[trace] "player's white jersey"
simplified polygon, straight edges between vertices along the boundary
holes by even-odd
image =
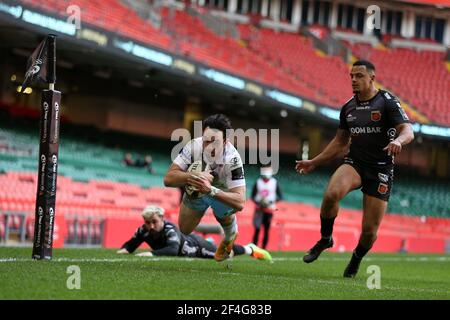
[[[245,180],[243,164],[239,153],[235,147],[229,142],[227,142],[224,148],[224,152],[219,164],[215,163],[213,159],[203,155],[203,138],[199,137],[192,140],[186,144],[178,156],[174,159],[174,164],[178,165],[183,171],[187,170],[190,164],[194,161],[202,159],[208,164],[213,172],[214,177],[215,177],[212,185],[225,191],[241,186],[245,186]]]

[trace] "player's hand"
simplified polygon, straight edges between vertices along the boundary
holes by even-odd
[[[119,250],[115,253],[120,254],[128,254],[130,253],[126,250],[128,249],[123,248]]]
[[[391,141],[383,150],[387,152],[389,156],[395,156],[399,154],[402,150],[402,144],[396,140]]]
[[[187,184],[188,184],[197,188],[197,189],[200,193],[204,193],[206,194],[211,192],[211,183],[209,180],[202,176],[195,175],[191,175],[187,180]]]
[[[200,176],[206,179],[211,183],[213,182],[214,178],[214,177],[211,173],[211,171],[206,171],[198,173],[199,175]]]
[[[314,165],[312,160],[297,160],[296,163],[295,169],[298,173],[302,174],[306,174],[314,170],[315,169],[315,165]]]
[[[136,254],[136,256],[141,257],[151,257],[153,256],[152,252],[148,251],[146,252],[144,252]]]

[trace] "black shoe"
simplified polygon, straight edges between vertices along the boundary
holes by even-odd
[[[344,272],[343,276],[347,278],[354,278],[356,275],[359,269],[360,264],[362,260],[363,259],[358,257],[353,253],[351,259]]]
[[[303,257],[303,261],[306,263],[310,263],[316,260],[325,249],[330,248],[334,245],[334,242],[332,238],[328,239],[322,239],[317,242],[308,252],[308,254]]]

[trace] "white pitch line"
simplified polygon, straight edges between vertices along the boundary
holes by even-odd
[[[450,262],[450,256],[446,257],[397,257],[399,258],[391,257],[368,257],[363,259],[363,261],[370,261],[399,262]],[[302,261],[301,257],[296,258],[296,257],[276,257],[272,259],[275,261]],[[318,260],[323,261],[349,261],[350,258],[338,258],[322,257]]]
[[[145,261],[149,262],[168,261],[179,261],[190,262],[206,260],[207,259],[179,257],[160,257],[142,258],[131,257],[127,258],[53,258],[51,262],[138,262]],[[386,262],[450,262],[450,256],[443,256],[439,257],[367,257],[362,261],[371,262],[377,261]],[[21,258],[10,257],[6,258],[0,258],[0,263],[13,262],[29,262],[34,260],[30,258]],[[291,261],[302,261],[302,257],[276,257],[272,260],[276,262]],[[348,261],[350,258],[339,258],[321,257],[319,261]]]
[[[0,262],[15,262],[19,260],[16,258],[2,258],[4,259],[0,259]]]
[[[103,259],[99,258],[53,258],[50,262],[140,262],[145,261],[149,262],[168,261],[184,261],[189,262],[196,261],[199,259],[189,258],[139,258],[135,258],[129,257],[131,258],[107,258]],[[0,258],[0,263],[13,262],[32,262],[36,260],[29,258]]]
[[[162,257],[160,258],[148,258],[138,259],[116,258],[106,258],[102,259],[96,258],[87,259],[73,258],[55,258],[50,261],[54,262],[140,262],[145,260],[147,262],[170,261],[180,261],[193,262],[200,260],[197,258],[184,258]],[[381,290],[385,289],[389,290],[434,293],[445,293],[450,295],[450,291],[420,288],[400,287],[382,286]],[[327,284],[342,285],[355,288],[366,288],[364,287],[360,287],[357,283],[349,281],[336,281],[330,280],[308,279],[307,281],[320,284]],[[449,257],[420,257],[416,258],[409,258],[403,259],[399,258],[394,261],[406,261],[410,262],[425,261],[449,261]],[[30,258],[18,258],[11,257],[7,258],[1,258],[0,263],[15,262],[28,262],[35,261]],[[228,275],[250,277],[256,277],[260,279],[261,275],[232,272],[220,272],[221,275]],[[264,277],[276,278],[277,279],[295,280],[294,278],[274,275],[262,275]],[[281,261],[297,261],[302,259],[300,258],[274,258],[274,260]],[[346,261],[349,259],[339,258],[323,258],[320,260],[337,261]],[[378,258],[368,258],[364,261],[371,260],[375,261],[383,259],[387,262],[387,259],[393,259],[395,258],[382,257]],[[198,270],[189,270],[192,272],[198,272]]]

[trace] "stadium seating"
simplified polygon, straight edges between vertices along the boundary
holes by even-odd
[[[63,16],[68,16],[67,7],[77,5],[81,10],[81,15],[82,21],[95,26],[147,43],[163,48],[167,48],[170,42],[170,38],[155,28],[140,17],[137,13],[123,5],[120,1],[114,0],[50,0],[46,1],[34,0],[21,0],[22,3],[38,8],[42,10]]]
[[[159,200],[158,191],[139,193],[141,189],[163,187],[163,177],[170,162],[169,151],[167,143],[154,139],[151,144],[153,148],[149,151],[153,157],[154,174],[147,173],[144,169],[123,166],[121,162],[125,152],[132,152],[142,157],[143,153],[133,150],[108,147],[102,142],[93,143],[76,136],[68,135],[63,132],[60,150],[60,163],[58,171],[61,177],[58,181],[60,188],[67,187],[78,191],[74,194],[63,190],[57,194],[60,201],[67,201],[69,205],[83,205],[90,202],[100,205],[124,208],[143,207],[148,199]],[[0,139],[4,144],[4,148],[0,150],[0,170],[15,179],[4,179],[0,189],[4,195],[8,190],[16,190],[18,195],[22,195],[21,188],[27,191],[28,197],[8,202],[3,210],[26,208],[31,210],[35,191],[31,176],[18,178],[17,174],[21,172],[35,173],[37,169],[37,127],[35,130],[15,125],[14,128],[1,127],[0,132]],[[447,193],[450,188],[449,182],[430,181],[397,176],[394,193],[391,198],[389,212],[423,216],[449,216],[450,200]],[[294,159],[286,158],[278,176],[287,201],[309,203],[319,207],[330,172],[318,172],[300,177],[289,169],[289,163],[293,163]],[[361,202],[361,192],[355,191],[343,200],[342,205],[349,208],[359,209]],[[249,185],[253,184],[259,173],[255,166],[246,166],[246,175]],[[132,193],[120,194],[127,188],[132,188]],[[90,136],[100,136],[94,133]],[[112,187],[115,192],[109,192]]]
[[[160,30],[155,29],[151,24],[140,17],[132,10],[126,7],[116,0],[98,1],[78,0],[74,1],[68,0],[55,0],[43,2],[36,0],[21,0],[25,4],[31,5],[46,11],[58,14],[62,16],[67,16],[66,8],[70,5],[76,5],[80,6],[83,21],[101,28],[124,35],[143,42],[190,57],[207,65],[214,67],[275,86],[289,82],[289,77],[265,62],[262,58],[255,55],[237,42],[231,39],[219,37],[204,26],[199,19],[191,16],[185,12],[176,10],[172,18],[167,8],[162,8],[161,12],[164,28]]]
[[[340,57],[335,57],[325,56],[317,52],[314,48],[311,40],[293,33],[277,32],[267,29],[259,29],[246,25],[240,25],[239,27],[241,34],[248,43],[249,47],[255,54],[275,63],[295,82],[291,88],[288,83],[283,86],[298,94],[320,103],[338,108],[349,99],[352,95],[348,73],[348,67]]]
[[[116,216],[119,215],[129,216],[131,212],[139,211],[149,203],[156,203],[168,209],[174,208],[178,205],[180,197],[178,189],[149,188],[145,189],[135,185],[115,182],[90,180],[90,182],[79,182],[63,176],[58,176],[58,190],[57,205],[59,210],[70,216],[70,214],[83,215],[87,214],[97,216],[106,217],[112,215]],[[37,178],[35,173],[29,172],[15,172],[11,171],[0,175],[0,210],[7,212],[24,212],[29,213],[34,212],[34,205],[37,187]]]
[[[192,58],[213,67],[239,75],[292,93],[301,95],[312,100],[332,106],[337,107],[348,99],[351,94],[349,87],[344,85],[349,81],[346,77],[347,71],[344,63],[335,57],[328,58],[317,55],[309,41],[292,34],[280,34],[278,39],[269,29],[261,31],[261,41],[249,42],[249,48],[234,40],[224,37],[219,37],[203,25],[199,18],[194,17],[183,11],[175,10],[172,16],[167,8],[162,8],[161,13],[164,27],[160,31],[154,28],[130,9],[124,6],[117,0],[99,1],[77,0],[55,0],[44,2],[33,0],[22,0],[23,3],[37,7],[43,10],[67,16],[66,9],[69,5],[77,5],[81,7],[83,20],[97,26]],[[308,67],[309,63],[322,67],[312,70]],[[290,51],[285,55],[277,52],[282,48]],[[336,81],[336,75],[346,81]],[[342,87],[336,87],[335,83],[342,83]],[[328,74],[335,74],[334,78]],[[330,71],[319,71],[323,69]]]
[[[315,50],[311,40],[299,35],[251,27],[247,25],[240,25],[242,41],[220,37],[204,26],[199,19],[181,11],[175,11],[173,17],[166,8],[162,10],[163,29],[157,30],[117,0],[70,0],[51,1],[23,0],[22,2],[49,12],[66,15],[65,9],[72,4],[82,7],[83,21],[155,46],[190,57],[205,64],[302,96],[318,103],[338,108],[351,96],[347,66],[339,57],[328,57]],[[82,136],[62,132],[59,168],[57,205],[58,215],[65,217],[68,227],[68,242],[99,243],[104,219],[135,219],[142,208],[149,203],[155,203],[167,208],[169,219],[176,221],[180,194],[178,190],[162,188],[163,176],[170,162],[167,141],[151,140],[154,174],[150,174],[142,169],[126,167],[121,164],[123,156],[127,151],[143,157],[147,151],[143,146],[122,147],[113,145],[111,141],[91,140],[87,137],[97,137],[96,132]],[[404,49],[386,50],[356,45],[351,48],[358,57],[368,58],[385,67],[378,74],[379,80],[389,89],[437,123],[450,124],[448,109],[450,76],[442,65],[444,55],[430,52],[416,52]],[[402,239],[410,239],[419,249],[421,237],[431,244],[450,235],[450,200],[448,196],[449,182],[408,178],[396,179],[395,190],[389,205],[389,212],[402,214],[386,215],[381,232],[386,236],[381,248],[395,250]],[[0,126],[0,239],[4,236],[6,225],[10,231],[18,230],[22,224],[20,214],[25,213],[27,238],[32,238],[37,177],[36,179],[38,146],[37,128],[32,126]],[[280,237],[280,246],[271,249],[304,249],[311,245],[298,236],[308,234],[312,237],[317,235],[318,209],[330,172],[318,172],[300,177],[291,170],[290,164],[277,175],[286,197],[274,219],[275,238]],[[356,191],[345,198],[336,229],[340,244],[333,250],[346,250],[353,244],[361,223],[360,209],[362,194]],[[249,200],[239,219],[245,237],[250,234],[254,205]],[[251,187],[258,175],[258,168],[249,166],[246,170],[247,183]],[[12,108],[10,113],[17,116],[37,116],[31,109]],[[203,222],[215,222],[213,216],[209,213]],[[4,220],[4,213],[14,213],[9,220]]]
[[[191,15],[184,11],[175,10],[171,14],[168,8],[161,8],[162,28],[158,30],[132,10],[117,0],[52,0],[48,1],[28,0],[21,0],[21,2],[62,16],[67,16],[66,8],[70,5],[78,5],[81,9],[82,18],[85,22],[188,57],[210,66],[242,76],[304,97],[311,100],[337,109],[352,96],[348,75],[348,67],[340,57],[327,56],[315,50],[310,39],[291,33],[277,32],[267,29],[258,29],[249,25],[239,25],[241,41],[219,36],[203,25],[200,19]],[[450,75],[444,65],[445,58],[443,53],[425,52],[417,52],[407,49],[374,49],[365,45],[351,45],[354,54],[358,57],[372,59],[376,65],[383,65],[377,75],[383,85],[434,122],[445,125],[450,124],[450,114],[448,110]],[[326,30],[315,25],[316,30]]]
[[[151,175],[141,169],[122,166],[121,161],[125,152],[143,155],[139,144],[126,148],[109,147],[107,141],[94,129],[82,128],[86,136],[79,135],[79,131],[67,124],[61,134],[60,158],[56,207],[59,226],[67,226],[67,232],[58,232],[59,236],[64,235],[66,245],[101,245],[115,247],[130,236],[128,231],[140,224],[139,212],[149,203],[159,204],[167,210],[167,219],[177,222],[180,194],[177,189],[162,188],[162,178],[170,162],[167,142],[152,139],[150,152],[153,156],[155,173]],[[382,239],[374,250],[386,252],[398,250],[406,238],[410,250],[417,252],[444,252],[442,239],[450,236],[450,201],[448,197],[449,183],[408,178],[397,178],[395,190],[390,202],[389,211],[406,215],[392,214],[385,216],[380,234]],[[32,239],[33,233],[35,201],[37,186],[37,126],[23,126],[19,119],[12,118],[13,123],[0,119],[0,194],[0,239],[5,235],[4,213],[12,214],[8,224],[10,231],[17,231],[21,225],[21,217],[25,213],[26,239]],[[284,155],[278,177],[285,198],[275,215],[272,239],[279,239],[268,244],[270,250],[306,250],[318,233],[318,208],[330,173],[320,171],[300,177],[289,169],[294,160]],[[337,245],[334,251],[347,251],[352,249],[357,238],[361,220],[361,192],[355,191],[344,199],[336,227]],[[249,200],[239,216],[239,223],[243,242],[251,241],[254,204]],[[246,166],[246,179],[250,187],[259,175],[258,167]],[[120,229],[121,223],[128,223],[120,237],[111,235],[114,226]],[[216,223],[210,211],[203,219],[202,223]],[[109,133],[108,137],[116,142],[121,140]],[[95,142],[86,137],[97,137]],[[127,135],[122,140],[131,141]],[[213,236],[217,242],[219,236]]]
[[[169,9],[162,8],[161,13],[166,32],[170,34],[172,38],[172,49],[178,53],[219,69],[243,76],[272,86],[279,87],[288,91],[295,92],[295,86],[292,82],[291,78],[276,66],[266,62],[262,57],[253,53],[240,43],[232,39],[219,36],[203,25],[199,18],[194,17],[183,11],[175,11],[171,14]]]
[[[93,237],[89,243],[98,243],[101,232],[101,225],[103,220],[112,218],[117,219],[130,219],[139,223],[139,214],[143,207],[149,203],[156,203],[167,209],[167,220],[177,221],[178,214],[179,192],[175,189],[150,188],[146,189],[133,185],[114,182],[97,181],[93,180],[88,183],[75,181],[66,177],[58,177],[57,214],[65,217],[68,227],[68,239],[76,238],[81,239],[81,243],[87,242],[88,237]],[[9,172],[0,176],[0,212],[24,212],[28,214],[26,222],[27,237],[31,238],[33,230],[33,221],[34,203],[37,181],[35,173],[25,173]],[[424,238],[430,239],[439,238],[450,235],[450,219],[434,218],[408,217],[397,215],[386,215],[381,232],[396,236],[396,246],[402,238],[415,237],[419,234]],[[288,227],[300,231],[310,230],[317,233],[318,207],[301,203],[289,202],[281,202],[275,216],[274,222],[278,229]],[[348,233],[351,229],[348,241],[353,241],[354,233],[358,232],[361,221],[360,210],[341,209],[338,221],[336,225],[336,232]],[[250,237],[251,224],[254,204],[248,200],[246,207],[239,215],[240,226],[246,228],[245,237]],[[10,232],[19,229],[22,223],[18,216],[13,216],[9,221]],[[206,223],[214,223],[214,217],[210,212],[202,222]]]
[[[417,51],[402,48],[386,49],[373,48],[369,45],[356,44],[351,47],[355,55],[361,58],[369,59],[379,66],[377,73],[377,78],[383,85],[426,116],[431,120],[436,123],[444,125],[450,125],[450,74],[445,66],[445,53],[428,51]]]

